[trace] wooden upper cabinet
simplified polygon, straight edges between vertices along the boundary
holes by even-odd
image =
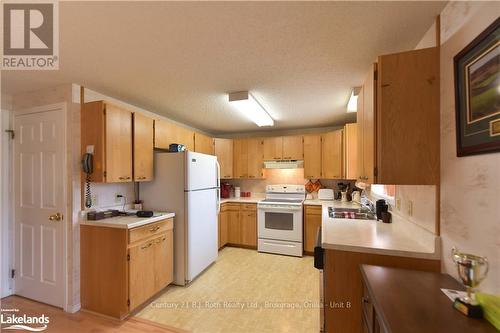
[[[282,142],[283,140],[283,159],[288,160],[303,160],[304,158],[303,141],[303,137],[299,135],[295,136],[284,136]]]
[[[248,178],[248,141],[245,139],[233,139],[233,174],[234,178]]]
[[[153,178],[153,125],[153,119],[138,113],[134,113],[133,120],[134,118],[134,181],[151,181]]]
[[[111,104],[106,104],[105,110],[106,112],[106,182],[130,182],[132,179],[132,113],[129,111]]]
[[[264,143],[264,157],[263,155],[264,160],[281,160],[283,157],[283,137],[267,137],[263,139]]]
[[[376,105],[376,91],[377,87],[376,83],[377,77],[377,64],[373,64],[366,76],[362,90],[363,94],[362,99],[363,104],[362,111],[362,120],[358,129],[358,130],[362,132],[361,145],[362,162],[360,170],[360,177],[363,182],[372,183],[376,183],[375,173],[376,161],[376,157],[375,153],[376,149],[376,130],[375,123],[377,110]]]
[[[256,138],[247,139],[247,151],[248,153],[247,158],[248,164],[247,168],[248,174],[248,178],[263,178],[263,140]]]
[[[304,135],[303,138],[304,160],[304,177],[308,179],[317,179],[321,178],[321,164],[322,160],[321,155],[322,155],[321,140],[321,135]]]
[[[193,151],[195,147],[194,137],[195,135],[194,131],[177,125],[168,121],[162,120],[155,120],[154,146],[155,148],[168,149],[170,144],[176,143],[177,144],[184,144],[187,150]]]
[[[215,138],[214,141],[215,150],[215,154],[220,165],[220,179],[229,179],[233,178],[233,139],[227,139]]]
[[[352,179],[356,180],[359,176],[358,171],[358,126],[356,123],[345,124],[344,129],[344,177],[347,179]]]
[[[338,130],[323,134],[321,139],[322,143],[322,164],[322,178],[327,179],[339,179],[343,178],[343,129]]]
[[[376,139],[377,183],[386,184],[438,184],[440,167],[439,161],[440,133],[440,120],[439,105],[440,101],[439,62],[439,48],[429,48],[381,56],[378,59],[377,106],[376,119],[377,128]]]
[[[360,90],[358,95],[357,106],[357,170],[358,176],[357,174],[357,179],[364,181],[363,179],[365,174],[364,169],[364,155],[363,151],[364,137],[364,132],[363,128],[364,122],[363,123],[364,111],[364,86],[362,86]]]
[[[197,152],[211,155],[215,155],[214,150],[214,140],[213,138],[203,134],[195,132],[194,135],[194,151]]]

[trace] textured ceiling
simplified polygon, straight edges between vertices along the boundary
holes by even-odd
[[[413,49],[444,6],[444,2],[86,2],[60,2],[60,71],[6,71],[2,73],[2,89],[4,93],[12,94],[64,83],[76,83],[214,134],[256,131],[257,127],[229,105],[226,94],[231,91],[250,90],[274,118],[277,129],[284,129],[332,126],[355,120],[355,114],[346,114],[345,108],[351,88],[360,84],[370,64],[377,55]]]

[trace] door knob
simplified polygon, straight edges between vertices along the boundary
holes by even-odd
[[[62,214],[58,212],[58,213],[50,215],[48,219],[51,221],[61,221],[63,219],[63,215]]]

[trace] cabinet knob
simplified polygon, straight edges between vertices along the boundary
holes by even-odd
[[[151,242],[143,246],[141,246],[141,249],[146,249],[152,246],[154,244]]]
[[[160,228],[160,226],[156,226],[154,227],[149,229],[150,232],[155,232],[159,230]]]

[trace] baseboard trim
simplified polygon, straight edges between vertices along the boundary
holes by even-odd
[[[74,305],[66,305],[65,310],[65,312],[71,313],[75,313],[81,310],[81,303],[78,303]]]

